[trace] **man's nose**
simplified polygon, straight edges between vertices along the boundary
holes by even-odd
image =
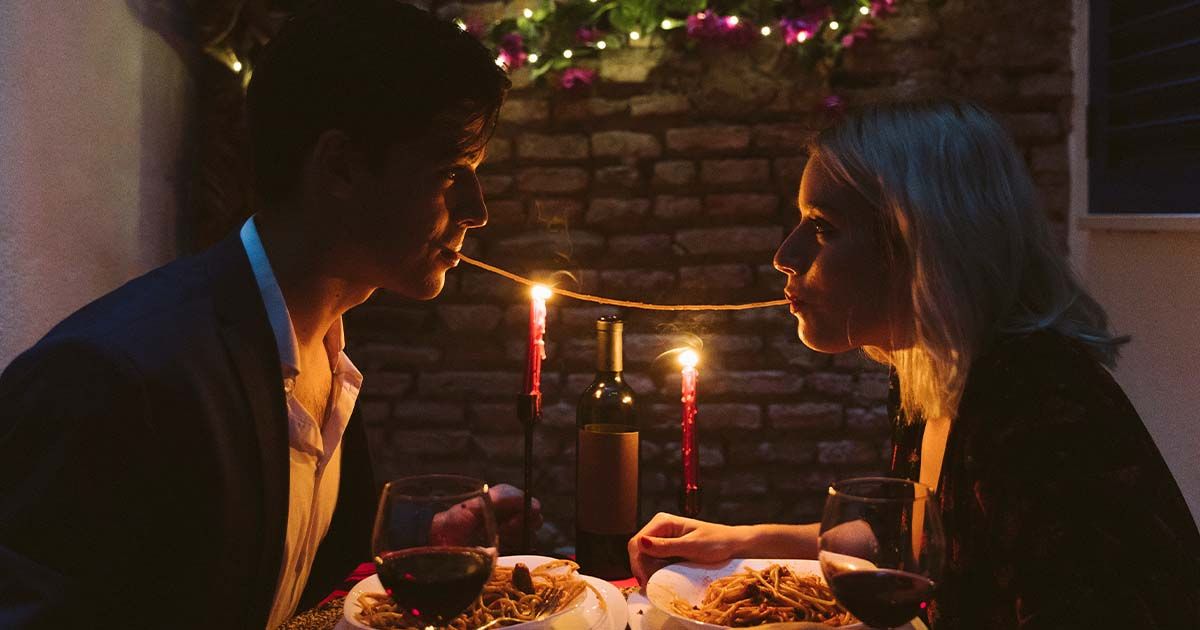
[[[488,214],[481,184],[476,174],[472,171],[467,181],[460,181],[458,185],[463,185],[464,189],[460,194],[453,209],[455,222],[464,228],[477,228],[486,225],[488,218]]]

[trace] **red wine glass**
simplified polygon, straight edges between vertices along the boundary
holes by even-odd
[[[372,536],[372,552],[380,581],[399,608],[425,628],[442,626],[465,611],[480,594],[491,574],[497,554],[498,533],[486,483],[472,478],[452,475],[424,475],[399,479],[386,484],[381,494]]]
[[[836,482],[829,488],[820,528],[818,558],[825,578],[838,601],[862,622],[874,628],[896,628],[924,613],[931,601],[943,568],[945,543],[939,508],[929,487],[908,480],[888,478],[855,478]]]

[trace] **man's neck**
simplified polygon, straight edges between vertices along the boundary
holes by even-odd
[[[301,216],[294,218],[286,216],[287,208],[275,212],[257,215],[255,221],[262,244],[285,301],[301,352],[322,345],[325,336],[334,322],[348,310],[369,298],[375,289],[355,281],[339,271],[344,266],[335,249],[332,239],[322,237],[321,231],[307,228]]]

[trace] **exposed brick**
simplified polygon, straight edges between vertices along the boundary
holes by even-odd
[[[824,493],[833,482],[837,480],[840,476],[835,473],[824,471],[811,471],[796,472],[785,470],[776,470],[770,476],[771,484],[777,492],[788,493],[820,492]]]
[[[845,410],[846,424],[848,429],[856,431],[887,431],[890,427],[890,421],[886,407],[881,405],[867,409],[859,408],[849,408]]]
[[[772,464],[804,464],[814,462],[816,455],[816,442],[780,438],[773,435],[771,441],[754,442],[747,439],[740,439],[732,442],[730,446],[729,461],[732,466],[762,466]]]
[[[572,329],[585,329],[593,332],[595,326],[595,322],[600,316],[616,314],[616,308],[608,306],[571,306],[561,309],[561,326]]]
[[[666,132],[666,143],[669,150],[679,154],[690,155],[737,152],[745,150],[750,146],[751,134],[749,127],[737,126],[712,126],[671,129]]]
[[[783,430],[825,431],[834,430],[840,427],[842,423],[843,412],[842,405],[837,403],[823,403],[806,402],[793,404],[776,404],[768,406],[768,417],[773,428]]]
[[[588,158],[589,154],[588,138],[581,134],[557,134],[553,135],[530,133],[523,133],[517,139],[517,151],[518,157],[528,160],[580,160]]]
[[[763,345],[761,338],[755,335],[710,334],[705,337],[705,350],[728,355],[750,352],[756,352],[762,349]]]
[[[869,442],[850,440],[837,440],[835,441],[822,441],[817,444],[817,462],[824,464],[864,464],[878,461],[878,451],[875,445]]]
[[[476,298],[503,299],[509,297],[512,292],[512,288],[496,281],[496,276],[490,273],[481,271],[467,270],[461,273],[460,288],[460,295]]]
[[[769,179],[769,162],[764,159],[733,159],[731,160],[704,160],[701,165],[701,182],[710,186],[739,185],[762,185],[767,183]]]
[[[397,397],[402,396],[410,390],[414,380],[412,375],[407,373],[387,372],[376,372],[368,379],[364,378],[362,393],[366,396],[378,396]]]
[[[449,304],[438,305],[438,315],[448,330],[455,332],[484,333],[494,330],[503,316],[503,312],[499,307],[488,305]]]
[[[569,385],[564,388],[564,394],[570,402],[561,402],[556,404],[543,406],[543,422],[546,426],[551,428],[574,429],[576,425],[576,406],[573,397],[583,390],[574,388]]]
[[[1057,173],[1067,173],[1069,169],[1068,156],[1065,143],[1032,148],[1031,168],[1034,172]]]
[[[516,226],[523,225],[527,218],[523,202],[512,200],[489,200],[486,205],[488,212],[488,225],[493,227],[498,226]]]
[[[676,221],[698,216],[702,210],[700,198],[693,197],[685,197],[666,195],[660,195],[655,198],[653,215],[664,220]]]
[[[486,149],[484,163],[486,165],[491,165],[504,163],[511,159],[513,148],[513,144],[510,139],[494,137],[488,143]]]
[[[466,431],[434,430],[420,430],[416,431],[395,431],[390,433],[386,447],[391,454],[399,456],[435,456],[462,455],[470,442],[470,433]]]
[[[485,197],[499,196],[507,194],[511,190],[513,182],[512,176],[506,175],[498,175],[486,174],[480,173],[478,178]]]
[[[536,224],[554,227],[570,227],[578,223],[584,216],[584,206],[582,202],[576,199],[562,198],[541,198],[531,201],[531,216]]]
[[[638,47],[634,46],[608,50],[601,56],[599,74],[602,79],[609,82],[641,83],[646,81],[651,72],[658,67],[665,53],[665,48],[642,48]],[[648,38],[642,40],[649,42]]]
[[[1018,142],[1035,142],[1061,139],[1062,133],[1060,121],[1056,114],[1046,113],[1024,113],[1020,114],[1004,114],[1000,116]]]
[[[628,113],[630,105],[629,101],[620,99],[609,99],[594,97],[592,98],[563,100],[555,104],[554,111],[555,119],[560,122],[564,122],[603,118]]]
[[[512,98],[506,100],[501,110],[501,122],[522,124],[542,122],[549,118],[549,103],[544,99]]]
[[[738,193],[736,194],[715,194],[706,196],[704,200],[705,213],[711,216],[726,217],[764,218],[775,216],[779,206],[779,197],[773,194],[751,193]]]
[[[759,472],[726,472],[718,477],[709,481],[708,485],[722,497],[741,496],[756,496],[760,497],[766,495],[768,490],[766,474]]]
[[[419,384],[420,395],[432,399],[462,399],[495,396],[508,396],[520,389],[524,376],[518,370],[509,372],[433,372],[422,374]]]
[[[662,258],[670,255],[672,248],[672,236],[668,234],[637,234],[635,235],[626,235],[614,236],[609,239],[607,254],[611,257],[624,259],[629,258],[645,258],[649,257]]]
[[[654,164],[653,186],[660,188],[677,187],[691,185],[695,180],[697,171],[695,163],[690,161],[665,161]]]
[[[810,390],[831,396],[844,396],[850,393],[853,385],[853,376],[846,374],[824,373],[815,373],[808,376],[807,381]]]
[[[705,443],[701,437],[701,441],[698,445],[699,455],[699,462],[702,470],[710,470],[724,468],[726,460],[719,446]],[[666,466],[673,467],[680,466],[682,459],[680,445],[678,441],[664,443],[661,463]],[[678,416],[674,421],[678,423]]]
[[[856,388],[856,395],[860,398],[869,401],[886,401],[888,395],[889,383],[889,375],[885,373],[874,372],[860,374]]]
[[[601,167],[595,171],[594,185],[597,190],[631,191],[637,188],[641,181],[640,172],[635,168],[628,165]]]
[[[497,241],[489,251],[494,255],[534,258],[540,258],[563,256],[589,256],[602,252],[604,242],[601,236],[580,230],[527,233]],[[491,281],[495,282],[495,276],[490,276]]]
[[[384,400],[366,400],[360,398],[355,405],[362,415],[363,421],[366,426],[375,426],[386,425],[390,418],[392,402]]]
[[[676,241],[687,253],[695,255],[716,254],[744,254],[754,252],[773,252],[782,241],[782,230],[778,227],[724,227],[681,230],[676,233]]]
[[[464,406],[460,404],[427,402],[406,400],[397,402],[392,406],[391,418],[398,426],[415,428],[424,427],[441,427],[462,425],[465,421],[465,411]]]
[[[910,16],[891,16],[886,19],[878,21],[879,26],[878,31],[880,39],[891,42],[907,42],[930,39],[937,35],[939,31],[938,21],[934,19],[932,15],[921,14]]]
[[[775,337],[770,340],[769,346],[778,353],[788,364],[809,369],[820,369],[830,364],[830,355],[814,351],[806,347],[798,338],[793,324],[791,332],[786,336]]]
[[[1069,73],[1056,73],[1052,74],[1039,74],[1023,77],[1019,83],[1018,92],[1023,96],[1030,96],[1037,97],[1041,96],[1060,97],[1071,96],[1073,89],[1073,76]]]
[[[488,462],[517,463],[522,462],[524,458],[524,435],[518,430],[508,434],[495,434],[483,436],[474,436],[473,442],[486,458]],[[563,447],[558,440],[541,432],[534,432],[533,451],[535,457],[539,460],[558,456]]]
[[[607,131],[592,134],[591,140],[592,146],[592,152],[595,157],[620,157],[653,158],[658,157],[662,152],[661,142],[651,134],[623,131]]]
[[[741,289],[751,285],[753,278],[752,271],[748,265],[740,264],[726,264],[722,265],[686,266],[679,269],[681,289]]]
[[[665,271],[641,269],[643,270],[606,270],[601,272],[601,281],[606,290],[616,291],[625,294],[635,294],[641,292],[651,292],[655,293],[665,291],[674,287],[676,283],[676,277],[674,273]]]
[[[737,371],[708,372],[703,375],[704,389],[705,394],[717,395],[728,394],[746,397],[757,396],[787,395],[799,393],[803,388],[803,376],[790,372],[778,370],[749,370]]]
[[[806,156],[797,157],[777,158],[772,161],[772,170],[778,190],[787,197],[794,198],[798,191],[799,183],[808,160]]]
[[[631,99],[630,104],[631,115],[635,117],[643,117],[661,115],[681,114],[689,112],[691,106],[685,95],[670,93],[657,93],[646,95],[636,96]]]
[[[637,227],[650,212],[650,203],[648,199],[640,198],[599,198],[592,201],[585,218],[588,225],[627,229]]]
[[[539,168],[526,168],[519,171],[517,175],[517,187],[521,192],[536,193],[561,194],[582,192],[587,188],[589,181],[588,172],[580,168],[566,167],[541,167]]]
[[[348,354],[359,368],[365,372],[373,373],[377,371],[416,367],[428,367],[438,362],[442,356],[442,351],[438,348],[424,345],[372,342],[358,347]],[[368,378],[364,377],[364,385]]]
[[[813,125],[801,124],[773,124],[771,125],[758,125],[753,128],[753,146],[757,149],[772,151],[783,150],[793,154],[803,149],[814,136],[819,129]]]

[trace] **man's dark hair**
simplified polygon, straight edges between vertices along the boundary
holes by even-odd
[[[376,169],[382,164],[390,148],[399,143],[419,145],[422,156],[432,160],[449,158],[473,147],[481,147],[494,128],[501,103],[511,83],[485,46],[454,24],[397,0],[318,0],[287,21],[258,60],[248,89],[247,108],[257,195],[267,202],[282,201],[294,193],[305,158],[322,132],[336,128],[346,133]]]

